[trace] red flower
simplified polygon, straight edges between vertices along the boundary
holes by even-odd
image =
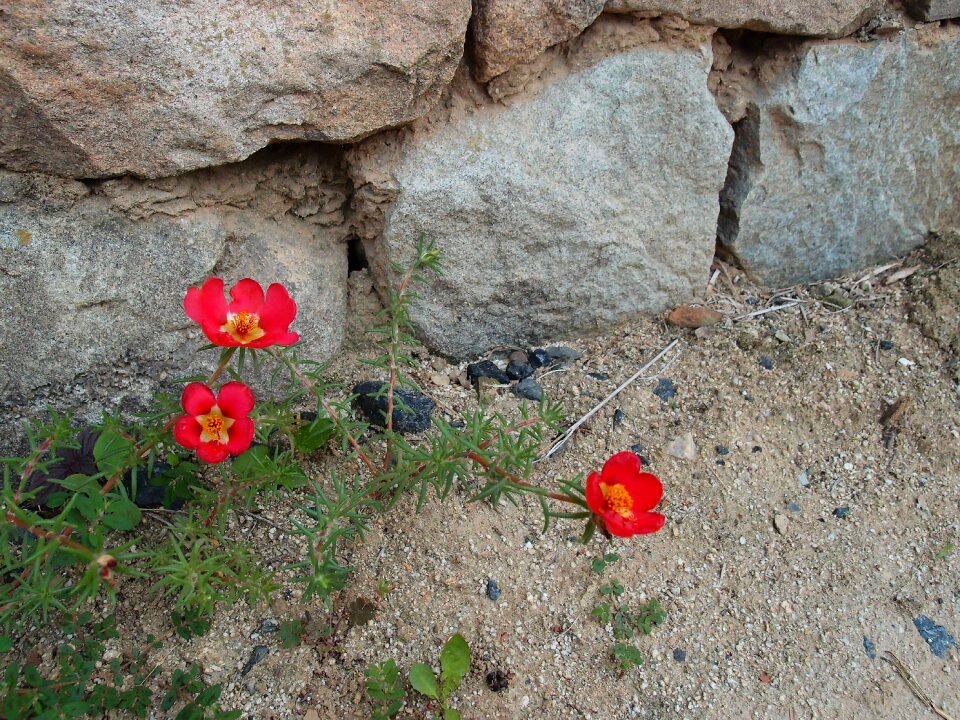
[[[255,402],[252,390],[242,382],[232,381],[222,386],[217,397],[205,383],[193,382],[185,387],[181,399],[182,407],[187,414],[179,418],[174,427],[174,437],[178,443],[189,449],[195,449],[200,459],[209,463],[219,463],[231,455],[238,455],[249,449],[254,433],[254,423],[247,417]]]
[[[586,497],[588,505],[610,533],[620,537],[652,533],[662,529],[666,518],[660,513],[650,512],[662,499],[663,489],[660,480],[653,474],[641,472],[642,461],[635,453],[625,451],[613,455],[604,465],[601,473],[594,472],[589,475],[586,482]]]
[[[270,285],[265,296],[260,284],[249,278],[242,279],[229,290],[232,301],[228,304],[224,295],[224,281],[218,278],[209,278],[201,288],[192,287],[188,289],[183,303],[186,314],[201,326],[202,330],[212,343],[222,346],[241,346],[253,348],[262,348],[274,345],[291,345],[298,341],[299,335],[287,329],[296,315],[297,307],[284,286],[276,283]]]

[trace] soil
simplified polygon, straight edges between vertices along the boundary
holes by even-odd
[[[458,631],[469,641],[474,665],[452,701],[466,720],[529,718],[717,718],[874,718],[888,720],[935,718],[882,655],[896,654],[936,705],[952,717],[960,716],[960,650],[937,658],[912,622],[923,614],[960,636],[960,547],[960,470],[960,381],[957,353],[960,264],[930,251],[874,273],[773,293],[752,286],[732,269],[719,265],[705,303],[726,316],[719,325],[695,331],[669,327],[656,318],[641,319],[589,340],[568,340],[583,358],[567,368],[537,372],[548,397],[564,401],[570,423],[582,416],[677,337],[676,349],[584,424],[560,453],[535,467],[532,480],[542,484],[599,469],[610,454],[638,445],[665,486],[663,531],[610,544],[598,535],[582,546],[578,521],[559,521],[543,533],[540,506],[467,504],[465,491],[416,514],[411,501],[377,520],[347,559],[358,569],[331,607],[299,603],[299,587],[288,580],[269,606],[223,608],[206,636],[186,642],[172,634],[168,603],[135,581],[124,584],[117,613],[124,639],[154,633],[166,641],[159,660],[168,668],[193,660],[202,664],[207,681],[224,683],[223,704],[251,718],[369,718],[362,673],[368,664],[394,658],[405,673],[415,661],[436,664],[442,642]],[[669,615],[663,624],[633,639],[645,665],[621,673],[612,660],[613,634],[589,614],[603,599],[598,589],[614,577],[626,588],[621,601],[632,607],[657,597]],[[236,537],[252,543],[276,569],[300,554],[287,532],[296,497],[253,516],[239,514],[230,518]],[[330,373],[348,387],[369,375],[354,360],[370,348],[361,331],[378,306],[364,271],[351,275],[352,335]],[[423,350],[414,377],[448,417],[476,407],[476,395],[457,380],[466,365],[451,366]],[[261,632],[262,621],[300,619],[307,628],[300,646],[284,650],[277,633]],[[693,459],[672,458],[665,450],[672,440],[690,433],[698,451]],[[421,697],[411,693],[399,718],[438,717]],[[372,621],[350,627],[346,619],[358,598],[375,604]],[[491,408],[515,416],[519,401],[505,388],[495,392]],[[601,575],[591,569],[591,559],[612,550],[622,557]],[[344,462],[336,454],[318,459],[312,471],[323,478]],[[488,688],[483,677],[496,669],[506,674],[510,687],[498,693]],[[259,644],[270,653],[244,677],[239,672]],[[663,377],[675,383],[676,397],[664,401],[652,392]],[[490,578],[502,591],[495,602],[485,593]],[[852,302],[840,308],[823,297]]]

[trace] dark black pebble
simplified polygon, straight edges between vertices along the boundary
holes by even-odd
[[[535,368],[540,368],[546,366],[550,361],[550,356],[543,348],[538,348],[528,352],[529,363]]]
[[[268,647],[264,645],[259,645],[254,647],[250,658],[241,670],[241,676],[244,676],[252,670],[254,666],[266,658],[269,653]]]
[[[261,623],[259,630],[260,633],[269,633],[278,632],[280,625],[275,619],[271,618],[265,618]]]
[[[758,445],[757,446],[753,446],[752,451],[754,454],[762,452],[762,447]]]
[[[867,636],[863,636],[863,644],[864,650],[867,656],[872,660],[876,659],[877,654],[876,653],[875,645]]]
[[[502,692],[508,689],[509,685],[509,676],[501,670],[497,669],[486,674],[485,678],[487,686],[494,692]]]
[[[526,378],[515,385],[510,391],[518,397],[527,399],[539,402],[543,397],[543,388],[532,378]]]
[[[431,415],[435,407],[434,401],[423,393],[407,388],[395,388],[395,400],[393,412],[393,429],[403,434],[423,432],[431,427]],[[385,391],[379,397],[375,395],[387,384],[377,381],[367,381],[354,386],[353,393],[357,396],[356,401],[366,419],[375,426],[384,427],[387,409],[387,399]],[[405,409],[398,408],[398,401],[404,405]]]
[[[787,509],[792,512],[800,512],[801,508],[798,504],[794,502],[791,502],[787,504]]]
[[[653,391],[653,393],[665,402],[675,397],[677,395],[675,386],[672,380],[668,378],[661,378]]]
[[[581,358],[582,354],[571,348],[564,346],[552,346],[545,349],[546,354],[549,356],[551,362],[557,362],[563,364],[569,364]]]
[[[840,519],[846,518],[850,511],[849,506],[842,506],[834,509],[831,514]]]
[[[623,421],[625,417],[624,413],[619,408],[615,410],[613,418],[613,429],[616,430]]]
[[[746,303],[751,306],[755,306],[759,304],[760,300],[755,297],[751,296],[746,298]]]
[[[675,661],[680,662],[685,662],[687,655],[686,651],[680,648],[675,648],[673,651],[673,657]]]
[[[590,372],[586,374],[591,378],[600,381],[607,381],[610,377],[608,373],[600,372]]]
[[[511,381],[511,377],[497,366],[493,361],[485,360],[476,363],[472,363],[467,366],[467,377],[470,383],[475,383],[480,377],[488,377],[493,379],[502,384],[509,384]]]
[[[949,650],[956,645],[956,639],[947,631],[945,627],[936,623],[931,619],[924,615],[918,615],[913,621],[915,626],[923,639],[927,642],[934,655],[940,658],[945,658]]]
[[[498,600],[501,592],[497,582],[493,578],[488,578],[486,586],[486,594],[489,599],[494,601]]]
[[[772,370],[774,367],[774,363],[769,357],[765,356],[761,356],[759,359],[759,365],[763,368],[767,370]]]
[[[715,448],[717,454],[721,455],[725,455],[729,454],[729,448],[725,446],[719,445],[718,444]]]
[[[715,464],[721,466],[725,465],[725,461],[722,459],[717,459],[715,462]]]
[[[895,346],[893,342],[889,340],[884,339],[879,341],[879,345],[880,349],[885,351],[892,350]]]
[[[535,369],[531,364],[524,362],[512,361],[507,365],[506,374],[511,378],[517,380],[522,380],[530,376],[534,373]]]

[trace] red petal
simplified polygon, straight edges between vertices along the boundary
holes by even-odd
[[[602,469],[602,478],[603,482],[610,485],[620,483],[625,483],[626,479],[634,478],[640,472],[642,465],[640,458],[634,453],[629,451],[623,451],[617,453],[607,460]]]
[[[209,322],[204,322],[201,326],[204,333],[210,341],[212,343],[219,346],[224,346],[231,347],[240,345],[240,343],[229,334],[220,330],[223,323]]]
[[[179,418],[174,426],[174,438],[176,442],[188,449],[194,449],[200,444],[202,430],[200,425],[193,416],[187,415]]]
[[[206,384],[199,382],[192,382],[185,387],[182,394],[181,401],[182,407],[188,415],[194,416],[206,414],[216,403],[216,398],[212,390]]]
[[[662,482],[654,475],[649,473],[641,473],[631,478],[626,478],[621,481],[624,487],[630,495],[634,502],[633,511],[637,513],[651,510],[661,501],[663,494]]]
[[[255,348],[260,348],[269,347],[273,345],[280,345],[287,346],[292,345],[299,341],[299,336],[297,333],[281,331],[276,331],[272,332],[268,332],[260,338],[249,343],[246,347]]]
[[[209,442],[199,444],[196,450],[198,456],[202,461],[213,464],[221,462],[230,455],[225,444]]]
[[[231,381],[221,387],[217,400],[217,404],[224,416],[236,420],[246,417],[253,408],[255,401],[254,395],[250,387],[239,381]]]
[[[263,306],[259,313],[260,319],[260,325],[268,334],[272,331],[287,331],[289,325],[296,316],[297,308],[296,304],[292,299],[283,285],[276,283],[269,286]]]
[[[229,453],[233,455],[238,455],[246,451],[250,446],[252,442],[254,434],[254,423],[248,418],[244,417],[236,420],[229,430],[229,440],[226,446]]]
[[[647,534],[655,532],[661,529],[665,522],[665,517],[658,513],[650,513],[646,512],[636,513],[630,518],[625,518],[617,513],[609,512],[601,516],[608,531],[612,534],[619,537],[629,537],[639,534]]]
[[[230,295],[233,299],[229,306],[229,311],[233,313],[237,313],[244,310],[253,313],[259,314],[264,303],[264,293],[262,288],[259,283],[249,278],[244,278],[232,287],[230,291]]]
[[[183,303],[186,314],[194,321],[201,324],[205,322],[214,323],[218,326],[226,322],[227,305],[223,290],[224,286],[223,280],[219,278],[209,278],[200,289],[193,287],[189,288]]]
[[[604,500],[600,485],[601,477],[600,473],[592,472],[586,480],[585,491],[588,507],[594,512],[600,513],[604,506]]]

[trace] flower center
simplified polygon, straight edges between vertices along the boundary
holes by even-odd
[[[601,482],[600,486],[606,505],[612,511],[624,517],[629,517],[632,515],[633,499],[622,484],[607,485]]]
[[[235,340],[241,344],[247,344],[264,336],[265,332],[259,325],[259,315],[244,310],[237,313],[228,313],[226,323],[220,327],[220,330],[228,334]]]
[[[206,415],[196,416],[196,419],[201,426],[201,442],[213,442],[225,444],[229,441],[229,429],[235,421],[232,419],[224,416],[216,404]]]

